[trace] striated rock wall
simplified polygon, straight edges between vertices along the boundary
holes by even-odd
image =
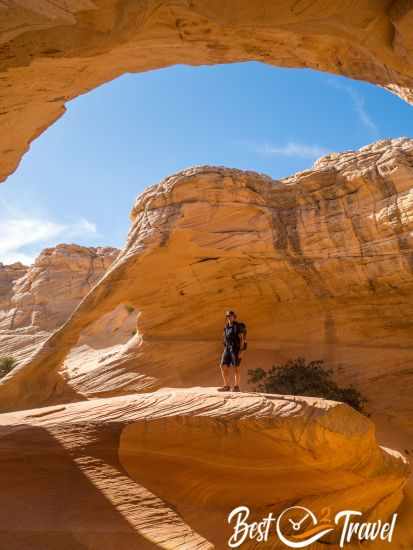
[[[14,371],[0,381],[0,408],[5,411],[51,404],[55,407],[0,414],[0,459],[5,461],[2,495],[7,503],[0,541],[12,550],[33,546],[42,550],[46,543],[61,548],[152,548],[158,544],[168,548],[223,548],[228,536],[227,513],[243,499],[260,518],[270,508],[279,512],[290,503],[300,503],[314,510],[360,509],[369,520],[385,519],[397,509],[399,516],[393,548],[404,550],[413,544],[411,521],[412,491],[405,486],[409,471],[406,461],[398,452],[378,447],[375,439],[409,456],[413,451],[413,406],[410,393],[413,382],[413,227],[413,140],[403,139],[381,141],[358,150],[329,155],[316,162],[313,168],[280,181],[255,173],[220,167],[196,167],[180,172],[147,189],[138,197],[131,212],[132,223],[125,246],[63,324],[33,349]],[[244,381],[246,368],[265,367],[300,354],[309,359],[325,358],[341,383],[353,383],[367,398],[371,421],[344,405],[310,398],[249,394],[219,394],[213,389],[169,389],[164,386],[216,385],[219,379],[217,364],[220,352],[223,311],[233,307],[248,325],[249,347],[243,363]],[[34,304],[35,277],[30,287],[25,282],[32,268],[17,265],[4,270],[2,286],[9,297],[11,285],[29,294],[19,303]],[[10,331],[18,348],[22,346],[23,326]],[[40,269],[39,297],[49,286]],[[159,478],[159,472],[168,472],[168,479]]]
[[[12,264],[6,265],[0,262],[0,308],[3,312],[9,309],[13,295],[13,286],[16,281],[24,276],[29,268],[20,262],[16,262]]]
[[[32,353],[35,347],[66,320],[81,300],[91,289],[112,263],[120,251],[109,247],[90,248],[72,244],[60,244],[55,247],[43,250],[31,266],[24,266],[20,263],[9,265],[0,265],[0,354],[11,354],[19,358],[26,357]]]
[[[79,302],[90,290],[108,268],[119,253],[119,249],[107,247],[84,247],[73,244],[60,244],[55,247],[44,249],[31,266],[21,276],[10,281],[12,285],[12,294],[9,305],[3,308],[3,315],[0,322],[0,327],[12,329],[32,325],[41,329],[52,330],[64,322]],[[6,272],[16,269],[12,266],[3,266]]]
[[[165,390],[138,396],[125,396],[0,415],[0,469],[2,516],[0,522],[0,546],[11,550],[55,548],[100,550],[199,549],[226,549],[231,530],[227,522],[227,514],[241,503],[249,506],[257,520],[272,511],[276,515],[292,504],[307,506],[320,517],[320,512],[329,506],[332,516],[341,509],[356,509],[363,512],[363,521],[387,520],[397,508],[400,515],[391,548],[402,549],[404,543],[408,544],[409,510],[398,508],[409,471],[406,459],[397,452],[377,446],[372,422],[345,405],[317,399],[257,394],[218,394],[213,388],[186,390]],[[268,543],[259,544],[263,548],[279,548],[273,528]],[[338,532],[328,538],[331,548],[337,548]],[[243,549],[256,547],[245,542]]]
[[[65,112],[65,102],[127,72],[139,72],[178,64],[201,65],[253,60],[284,67],[306,67],[368,81],[385,87],[408,101],[413,102],[413,45],[412,30],[413,8],[410,0],[377,1],[359,0],[356,5],[351,0],[277,0],[239,1],[195,0],[191,1],[149,0],[134,2],[126,0],[9,0],[0,2],[0,114],[3,131],[0,136],[0,182],[13,172],[32,141]]]
[[[2,409],[32,406],[47,402],[92,396],[146,391],[161,386],[191,386],[195,384],[217,384],[223,313],[229,306],[237,310],[249,328],[249,348],[244,368],[265,367],[301,354],[310,359],[323,358],[334,367],[340,383],[354,383],[369,400],[368,408],[377,422],[382,438],[398,448],[412,452],[413,421],[412,384],[413,275],[412,250],[413,197],[411,187],[413,172],[413,140],[400,139],[378,142],[354,152],[330,155],[317,161],[313,168],[280,181],[255,173],[216,167],[198,167],[181,172],[150,188],[138,197],[131,214],[132,224],[125,247],[93,290],[84,298],[67,322],[39,348],[32,358],[0,383],[0,397]],[[116,341],[111,339],[108,327],[127,303],[135,311]],[[138,313],[137,334],[131,327]]]

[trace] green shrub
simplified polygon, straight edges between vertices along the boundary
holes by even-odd
[[[125,308],[130,315],[134,310],[134,307],[130,304],[125,304]]]
[[[346,388],[339,387],[332,378],[333,370],[325,367],[322,360],[306,362],[304,358],[298,357],[280,365],[275,365],[267,371],[261,368],[253,369],[248,370],[249,383],[256,384],[255,391],[270,393],[319,397],[331,400],[344,402],[361,412],[367,400],[362,396],[358,390],[351,386]]]
[[[10,356],[3,356],[1,357],[0,358],[0,378],[4,377],[5,376],[17,365],[17,361],[14,357]]]

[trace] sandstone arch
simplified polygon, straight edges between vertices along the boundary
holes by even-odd
[[[254,60],[285,67],[308,67],[368,81],[384,87],[413,104],[413,7],[410,0],[359,1],[355,12],[352,0],[257,0],[253,2],[232,0],[53,0],[0,0],[0,111],[2,126],[0,137],[0,182],[15,169],[31,141],[64,113],[65,102],[124,73],[144,71],[179,63],[195,65]],[[274,259],[291,267],[294,297],[310,306],[302,311],[301,321],[312,317],[321,329],[321,344],[311,333],[304,342],[346,359],[360,353],[360,341],[369,343],[362,362],[372,350],[370,337],[385,338],[385,346],[375,346],[373,361],[381,360],[378,371],[353,365],[350,375],[358,374],[360,383],[367,389],[371,380],[371,401],[379,418],[380,438],[403,450],[411,445],[413,412],[408,388],[413,376],[411,337],[413,262],[411,232],[413,145],[408,139],[378,144],[357,153],[326,159],[313,169],[281,182],[269,182],[255,175],[215,171],[210,194],[223,192],[242,200],[255,194],[258,203],[245,211],[262,210],[264,243],[273,246]],[[133,211],[134,224],[124,250],[100,283],[93,288],[64,326],[38,348],[36,355],[0,384],[1,410],[24,408],[63,398],[68,401],[76,399],[62,385],[59,369],[85,329],[108,314],[126,297],[152,314],[153,296],[136,285],[136,278],[165,252],[177,259],[173,246],[180,242],[173,222],[179,219],[178,231],[191,233],[189,222],[198,216],[191,204],[200,200],[197,184],[211,169],[194,174],[181,174],[154,191],[150,190]],[[339,282],[328,278],[334,268],[314,266],[314,249],[298,229],[297,213],[305,203],[316,210],[312,201],[317,192],[323,200],[324,234],[334,257],[324,263],[342,270],[343,294]],[[141,326],[149,337],[143,347],[134,340],[109,370],[115,374],[123,364],[142,358],[153,364],[151,336],[157,345],[166,337],[161,328],[168,319],[168,307],[157,316],[143,315]],[[249,242],[247,249],[255,254],[254,277],[248,276],[248,263],[237,263],[248,290],[243,303],[252,307],[262,289],[253,287],[256,279],[265,286],[264,295],[286,303],[286,287],[271,287],[271,274],[259,258],[261,242]],[[79,409],[89,420],[91,410],[99,411],[99,401],[58,408],[3,417],[10,424],[40,418],[62,412],[62,418],[79,420]],[[194,260],[210,266],[220,247],[209,227],[198,240],[196,252],[205,248],[209,254],[194,258],[189,247],[183,261]],[[177,316],[172,329],[175,348],[194,357],[185,340],[185,327]],[[76,386],[85,392],[99,388],[108,371],[101,370]],[[158,383],[152,371],[134,378],[135,391],[145,391]],[[173,313],[182,310],[178,280],[168,306]],[[401,498],[400,489],[408,473],[404,465],[390,507],[395,510]],[[220,274],[217,268],[207,268],[198,282],[210,281]],[[357,254],[344,254],[343,231],[354,236],[349,245]],[[370,266],[364,265],[363,248],[372,249]],[[120,399],[133,421],[129,397]],[[348,424],[336,406],[339,429]],[[241,262],[225,249],[225,261]],[[118,419],[116,398],[113,411],[101,412]],[[174,371],[192,383],[191,372]],[[371,446],[379,457],[392,456],[377,450],[375,442]],[[202,294],[194,290],[195,301],[202,305]],[[182,197],[176,196],[174,186],[184,188]],[[136,427],[123,438],[128,445]],[[197,201],[186,200],[194,188]],[[296,324],[296,341],[304,330]],[[214,326],[203,327],[212,338]],[[372,214],[380,219],[378,225],[371,224]],[[346,327],[346,314],[353,323]],[[337,334],[351,345],[338,341]],[[258,313],[268,319],[267,310]],[[270,341],[274,331],[264,335]],[[148,399],[160,399],[155,392]],[[360,449],[352,442],[356,454]]]
[[[195,65],[254,60],[284,67],[307,67],[368,81],[387,88],[409,102],[413,102],[413,6],[409,0],[359,1],[356,10],[351,0],[284,0],[280,1],[198,0],[57,0],[53,2],[46,0],[7,0],[0,5],[0,111],[2,126],[0,138],[0,182],[13,172],[32,141],[65,112],[65,102],[127,72],[139,72],[180,63]]]

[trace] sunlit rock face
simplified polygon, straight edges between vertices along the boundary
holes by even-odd
[[[28,272],[28,267],[20,262],[15,262],[15,263],[6,265],[0,262],[0,306],[2,313],[10,308],[11,301],[13,294],[13,287],[16,281],[23,277]]]
[[[63,114],[65,102],[127,72],[138,72],[179,64],[201,65],[253,60],[283,67],[306,67],[367,81],[386,87],[408,101],[413,100],[413,8],[410,0],[396,0],[392,2],[359,0],[356,5],[349,1],[266,0],[250,1],[243,0],[174,2],[154,0],[131,2],[124,0],[8,0],[0,9],[0,113],[3,131],[0,135],[0,181],[13,171],[32,140]]]
[[[110,247],[90,248],[72,244],[61,244],[55,247],[44,249],[31,266],[25,266],[19,262],[9,265],[0,264],[0,355],[8,354],[20,359],[29,357],[36,347],[67,319],[84,296],[88,293],[118,255],[119,250]]]
[[[248,325],[249,348],[244,363],[244,386],[247,368],[266,367],[301,354],[308,359],[324,359],[333,366],[339,383],[353,383],[369,400],[368,406],[385,440],[405,450],[411,449],[413,413],[411,395],[413,350],[411,341],[413,312],[412,211],[413,141],[406,139],[381,141],[355,152],[328,155],[316,162],[313,168],[280,181],[255,173],[217,167],[198,167],[173,175],[139,195],[131,212],[132,224],[124,249],[62,327],[40,346],[32,359],[24,361],[0,386],[2,409],[17,409],[55,401],[97,396],[146,391],[163,386],[187,386],[218,383],[223,312],[231,306]]]
[[[337,511],[350,508],[363,512],[364,521],[386,520],[398,509],[399,517],[391,548],[402,549],[409,526],[409,511],[399,507],[409,470],[406,459],[400,453],[377,446],[373,422],[345,405],[317,399],[259,394],[219,394],[212,388],[191,388],[100,399],[0,415],[0,476],[4,521],[0,534],[0,546],[11,550],[56,548],[100,550],[151,550],[155,548],[195,550],[224,549],[232,532],[227,513],[241,504],[249,506],[255,520],[271,512],[276,516],[290,505],[301,505],[324,517],[323,509],[329,507],[332,518]],[[258,545],[264,548],[281,548],[272,525],[268,543]],[[338,542],[338,531],[328,536],[328,543]],[[241,549],[258,547],[247,540]],[[347,545],[352,550],[359,546]]]
[[[90,481],[118,507],[144,538],[161,540],[169,521],[177,521],[165,504],[170,502],[183,520],[176,540],[191,535],[193,548],[219,546],[227,532],[220,528],[233,501],[222,498],[234,489],[218,456],[213,476],[208,474],[215,442],[224,456],[249,463],[248,448],[258,452],[261,472],[242,483],[243,496],[260,511],[270,502],[281,509],[283,498],[319,509],[328,506],[334,493],[334,505],[373,511],[371,517],[382,518],[397,509],[401,517],[396,548],[409,548],[413,542],[411,527],[411,496],[401,499],[408,473],[405,461],[396,452],[379,450],[374,439],[407,455],[412,454],[413,426],[412,384],[413,266],[412,230],[413,220],[413,139],[379,141],[358,151],[324,156],[311,169],[277,181],[261,174],[220,167],[196,167],[180,172],[147,189],[137,198],[131,212],[132,223],[125,246],[67,319],[7,376],[0,381],[0,404],[2,412],[51,405],[58,407],[0,415],[0,424],[36,424],[35,434],[28,426],[26,453],[43,437],[48,456],[56,442],[63,457],[68,448]],[[216,386],[219,381],[218,363],[221,347],[223,315],[227,308],[235,309],[248,327],[248,350],[243,362],[244,389],[247,368],[264,367],[301,355],[308,359],[326,359],[340,384],[353,383],[368,400],[367,408],[375,425],[346,406],[297,397],[220,394],[198,386]],[[285,485],[285,470],[278,474],[275,465],[299,463],[300,483],[296,486],[292,470]],[[158,515],[148,532],[146,518],[154,496],[160,499]],[[19,284],[15,270],[24,272],[24,265],[8,268],[2,287]],[[41,527],[50,535],[48,502],[39,510]],[[110,448],[112,454],[90,459],[83,449]],[[128,495],[141,495],[143,509],[132,513]],[[274,489],[266,501],[270,478],[280,483],[279,502]],[[168,484],[158,483],[158,470],[171,472]],[[32,473],[15,471],[15,475],[36,483]],[[85,534],[84,524],[75,521],[73,529]],[[115,450],[122,468],[113,470]],[[124,545],[134,539],[128,530]],[[116,527],[119,517],[108,516]],[[111,466],[101,474],[106,459]],[[83,482],[73,484],[82,493]],[[294,446],[299,438],[301,455]]]

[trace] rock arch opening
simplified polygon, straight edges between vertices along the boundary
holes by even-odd
[[[127,72],[139,72],[180,63],[195,65],[254,60],[283,67],[307,67],[368,81],[385,87],[408,101],[413,101],[412,41],[409,31],[413,15],[412,7],[407,0],[373,3],[366,0],[358,4],[356,12],[351,2],[308,2],[292,0],[270,3],[263,0],[252,3],[203,1],[197,0],[190,3],[148,0],[135,4],[124,0],[98,1],[83,0],[64,4],[40,2],[35,7],[13,2],[1,17],[2,26],[0,60],[2,100],[1,109],[3,127],[8,129],[0,135],[0,181],[14,171],[32,141],[64,113],[65,102]]]

